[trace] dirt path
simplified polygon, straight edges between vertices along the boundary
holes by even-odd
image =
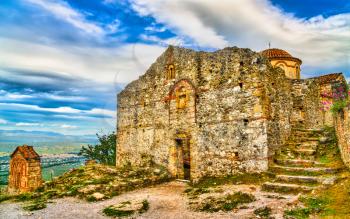
[[[52,203],[48,203],[47,208],[31,213],[22,210],[19,203],[6,203],[0,205],[0,218],[13,219],[20,219],[24,218],[33,219],[90,219],[109,218],[102,214],[102,210],[110,205],[115,204],[119,202],[131,200],[140,200],[147,199],[150,204],[150,209],[145,213],[136,217],[137,218],[160,219],[186,219],[209,218],[218,218],[222,219],[229,218],[254,218],[253,212],[255,208],[267,206],[271,207],[275,218],[282,218],[283,211],[286,205],[297,200],[297,196],[287,196],[286,199],[268,198],[266,193],[260,191],[258,188],[247,185],[234,186],[233,190],[250,192],[256,196],[257,201],[248,205],[249,209],[241,209],[236,212],[223,213],[225,212],[212,213],[194,212],[187,208],[187,199],[183,192],[186,187],[185,183],[175,181],[152,187],[129,192],[105,201],[90,203],[74,198],[66,198],[54,200]]]

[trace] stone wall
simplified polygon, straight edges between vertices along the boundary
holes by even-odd
[[[291,84],[291,80],[286,77],[284,73],[281,69],[278,68],[273,71],[268,72],[265,76],[264,80],[261,81],[264,83],[264,93],[263,97],[264,103],[266,109],[265,116],[268,122],[267,130],[267,134],[269,149],[268,155],[270,162],[275,152],[288,138],[291,132],[291,128],[290,119],[292,111],[293,101],[290,94],[292,88]]]
[[[269,162],[277,149],[282,146],[289,137],[292,128],[318,129],[326,124],[325,116],[322,112],[322,93],[329,82],[343,78],[337,74],[333,74],[311,79],[288,79],[282,69],[273,67],[265,57],[248,49],[228,48],[214,52],[198,52],[187,49],[175,47],[169,47],[139,79],[131,83],[118,95],[117,154],[117,165],[123,165],[129,163],[133,165],[142,165],[145,159],[151,158],[154,162],[166,166],[175,177],[197,179],[207,175],[221,176],[243,171],[258,172],[267,170]],[[338,119],[337,128],[343,150],[348,150],[347,141],[348,126],[345,121]],[[186,172],[186,167],[191,172]],[[343,152],[345,159],[347,155]]]
[[[350,108],[348,107],[337,113],[334,117],[336,133],[338,141],[338,144],[344,164],[348,167],[350,168],[350,118],[349,120],[350,112]]]
[[[320,87],[319,83],[315,80],[311,79],[307,79],[305,80],[292,80],[292,93],[291,93],[293,100],[293,112],[291,118],[291,123],[294,127],[299,128],[304,128],[315,129],[323,127],[323,119],[321,110],[320,93]]]
[[[266,58],[248,49],[228,48],[214,52],[197,52],[188,49],[173,47],[169,47],[148,70],[143,76],[131,83],[118,95],[117,154],[117,165],[128,163],[135,165],[141,165],[144,157],[151,157],[154,161],[167,167],[173,175],[183,179],[185,174],[182,169],[183,165],[190,165],[191,179],[198,179],[205,175],[213,175],[217,176],[230,174],[240,171],[258,172],[268,170],[268,157],[288,138],[291,126],[289,120],[292,111],[291,82],[280,69],[274,69]],[[183,159],[188,153],[186,148],[189,148],[190,160]]]
[[[39,187],[42,183],[41,172],[41,166],[39,160],[27,160],[22,157],[23,156],[18,153],[12,157],[10,161],[9,178],[9,182],[8,186],[10,192],[25,192],[32,191]]]
[[[320,85],[320,93],[321,97],[320,102],[323,104],[321,105],[322,111],[322,121],[325,126],[334,126],[334,120],[333,115],[331,111],[331,107],[333,103],[333,92],[332,85],[331,83],[328,83]]]

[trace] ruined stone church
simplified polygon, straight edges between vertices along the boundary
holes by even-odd
[[[266,171],[276,150],[287,140],[293,127],[316,128],[333,123],[333,118],[329,110],[324,110],[321,104],[324,98],[331,98],[321,94],[332,89],[334,83],[346,84],[342,73],[331,74],[309,79],[301,79],[300,72],[301,60],[280,49],[270,49],[260,52],[235,47],[227,48],[213,52],[205,52],[170,46],[138,80],[132,82],[118,95],[117,142],[117,165],[131,164],[140,165],[144,156],[151,157],[155,163],[165,166],[173,176],[182,179],[197,180],[204,176],[222,176],[242,172],[259,172]]]

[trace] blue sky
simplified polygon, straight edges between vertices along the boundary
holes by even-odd
[[[224,0],[220,1],[208,0],[148,0],[88,0],[2,0],[0,7],[0,130],[50,131],[70,135],[82,135],[114,131],[116,121],[115,115],[116,95],[127,83],[138,78],[169,44],[210,51],[230,46],[247,47],[257,51],[266,49],[269,41],[275,47],[285,49],[295,56],[303,60],[302,73],[304,78],[332,72],[343,72],[350,79],[350,4],[348,0],[317,0],[305,0],[297,4],[295,0]]]

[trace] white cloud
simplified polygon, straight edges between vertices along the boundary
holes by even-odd
[[[145,28],[146,31],[155,32],[163,32],[167,30],[166,27],[162,26],[163,27],[157,27],[155,23],[152,23],[152,25]]]
[[[157,45],[137,44],[126,44],[119,46],[106,48],[86,47],[71,47],[59,45],[50,46],[41,44],[27,42],[0,37],[0,66],[5,67],[21,69],[25,69],[30,71],[47,72],[53,72],[68,76],[79,77],[101,82],[108,82],[112,85],[115,83],[127,83],[138,78],[155,60],[166,48]],[[44,78],[38,78],[38,80],[44,80]]]
[[[157,22],[162,24],[176,33],[180,36],[185,36],[189,37],[200,46],[216,48],[221,48],[227,45],[236,45],[239,47],[245,47],[252,48],[259,51],[267,48],[268,42],[271,42],[273,47],[277,47],[285,49],[303,60],[305,65],[313,66],[315,68],[333,68],[342,66],[343,68],[350,65],[347,56],[350,52],[350,13],[346,13],[327,17],[318,16],[308,19],[301,19],[287,13],[273,5],[267,0],[222,0],[219,2],[211,0],[180,0],[176,1],[166,0],[132,0],[132,6],[141,16],[153,16]]]
[[[8,121],[3,119],[0,119],[0,125],[3,124],[4,125],[8,123]]]
[[[121,24],[120,20],[116,19],[111,23],[106,26],[106,27],[109,33],[114,33],[118,32]]]
[[[94,116],[99,115],[97,116],[111,117],[115,117],[116,113],[112,110],[103,109],[99,108],[94,108],[90,110],[81,110],[69,107],[48,108],[42,107],[35,105],[24,104],[14,103],[0,103],[0,107],[1,106],[9,108],[15,108],[18,110],[30,110],[44,112],[51,112],[61,114],[76,114],[84,116],[85,115],[89,115]]]
[[[27,2],[38,6],[52,14],[59,19],[61,19],[79,29],[85,32],[90,34],[99,35],[104,34],[104,30],[99,26],[93,23],[86,20],[85,16],[81,13],[74,9],[69,5],[66,2],[58,0],[54,1],[50,0],[26,0]]]
[[[11,93],[13,92],[9,92],[2,90],[0,90],[0,95],[1,93],[0,100],[16,100],[31,99],[36,98],[53,100],[60,101],[72,101],[70,102],[77,101],[84,101],[88,99],[86,97],[78,96],[63,96],[50,93],[33,93],[29,95],[27,94],[21,94],[17,92]]]
[[[47,93],[39,93],[35,95],[38,98],[44,98],[52,100],[61,101],[72,101],[70,102],[77,101],[84,101],[88,99],[86,97],[78,96],[63,96]]]
[[[165,39],[162,39],[156,36],[152,35],[141,34],[140,37],[142,40],[147,41],[154,43],[156,43],[160,45],[161,46],[166,47],[170,45],[177,46],[191,46],[187,44],[186,44],[184,39],[182,39],[179,37],[173,37]]]
[[[14,124],[17,126],[22,126],[23,127],[27,126],[31,127],[36,126],[43,126],[43,124],[37,123],[27,123],[22,122]]]
[[[153,1],[141,0],[134,0],[132,6],[140,15],[145,16],[154,16],[159,23],[163,23],[167,25],[170,29],[173,29],[179,33],[177,34],[189,36],[203,46],[213,47],[220,48],[224,47],[228,45],[228,41],[226,41],[224,37],[216,33],[214,29],[208,26],[197,16],[193,12],[190,8],[186,7],[186,1],[167,1],[157,0]],[[217,5],[221,4],[216,3],[213,1]]]
[[[88,111],[86,111],[87,114],[96,115],[103,115],[109,117],[115,118],[116,116],[116,112],[111,110],[102,109],[98,108],[94,108]]]
[[[61,128],[68,129],[74,129],[79,128],[77,126],[64,124],[60,126]]]
[[[25,99],[32,98],[32,97],[31,95],[27,95],[14,93],[14,94],[9,93],[5,96],[3,97],[7,98],[6,97],[10,99]]]

